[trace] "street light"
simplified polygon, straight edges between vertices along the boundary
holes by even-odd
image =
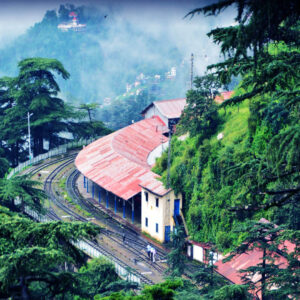
[[[30,118],[33,114],[32,112],[31,115],[28,111],[27,115],[28,121],[28,131],[29,147],[29,159],[30,161],[33,157],[31,150],[31,141],[30,126]]]

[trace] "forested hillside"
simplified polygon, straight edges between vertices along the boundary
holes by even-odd
[[[188,107],[185,109],[177,135],[188,132],[191,136],[184,141],[179,141],[175,135],[172,140],[171,163],[170,171],[171,185],[175,190],[185,192],[184,212],[192,239],[199,241],[209,241],[215,243],[220,250],[232,249],[243,241],[245,235],[235,231],[236,225],[250,219],[257,220],[264,217],[279,225],[284,224],[288,229],[299,230],[300,226],[299,217],[300,210],[299,165],[300,126],[299,121],[299,46],[297,13],[290,4],[282,14],[278,14],[278,10],[271,10],[267,7],[256,6],[254,1],[243,9],[237,18],[240,25],[215,29],[208,33],[221,47],[222,53],[227,56],[227,61],[211,66],[207,69],[216,71],[205,77],[199,78],[195,81],[196,88],[187,94]],[[211,95],[217,94],[219,86],[227,82],[233,74],[242,76],[242,80],[233,97],[218,107],[213,103]],[[166,183],[167,177],[167,152],[156,165],[155,171],[161,173]],[[221,3],[191,13],[217,14],[229,3]],[[265,19],[261,17],[264,13],[269,15],[271,22],[267,24]]]
[[[164,74],[172,67],[182,63],[183,58],[176,46],[165,37],[157,36],[156,39],[143,33],[142,29],[124,20],[120,25],[117,12],[113,12],[106,8],[83,6],[62,5],[56,10],[47,11],[42,21],[35,24],[24,34],[11,43],[0,50],[0,75],[13,76],[17,73],[17,62],[23,59],[33,57],[43,57],[59,59],[70,73],[70,81],[58,80],[65,98],[73,103],[85,103],[98,102],[100,105],[105,97],[115,97],[126,92],[126,83],[132,83],[141,72],[153,76],[157,74]],[[69,31],[63,32],[56,27],[61,23],[71,21],[69,14],[72,10],[78,14],[79,23],[86,24],[86,29],[81,32]],[[185,88],[183,88],[181,97],[185,92]]]

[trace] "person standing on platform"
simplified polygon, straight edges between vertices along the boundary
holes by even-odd
[[[155,248],[152,248],[152,252],[151,250],[152,254],[152,262],[156,263],[155,262],[155,258],[156,252]]]
[[[150,259],[151,263],[153,259],[153,249],[154,248],[150,247]]]
[[[123,243],[125,243],[126,235],[125,237],[125,232],[123,232],[123,237],[122,235],[123,239]]]
[[[151,253],[151,247],[148,243],[147,248],[147,254],[150,261],[151,259],[151,255],[150,257]]]

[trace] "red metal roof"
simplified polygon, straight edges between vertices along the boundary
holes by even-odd
[[[179,99],[175,99],[158,101],[153,102],[156,107],[160,112],[163,116],[165,116],[169,119],[177,118],[181,118],[180,117],[184,108],[186,104],[186,98],[177,98]]]
[[[220,95],[219,95],[215,97],[215,102],[219,104],[220,104],[226,100],[227,100],[232,97],[232,96],[234,92],[232,91],[228,91],[224,92],[221,92]]]
[[[103,188],[111,192],[121,198],[127,200],[137,194],[141,191],[140,183],[156,181],[157,175],[151,171],[151,167],[147,163],[147,158],[150,152],[163,142],[168,140],[159,129],[165,124],[158,116],[152,118],[143,120],[121,129],[90,144],[81,151],[76,158],[75,164],[78,170],[88,178]]]
[[[141,113],[141,114],[145,114],[145,113],[148,109],[154,105],[158,109],[161,114],[169,119],[178,118],[180,118],[183,110],[186,105],[186,98],[176,98],[178,99],[174,99],[155,101],[153,102],[144,109]],[[226,100],[227,100],[233,95],[233,91],[228,91],[224,92],[221,92],[219,96],[216,96],[215,101],[219,104]]]
[[[161,114],[170,119],[175,118],[180,118],[182,112],[186,103],[186,98],[176,98],[178,99],[174,99],[155,101],[153,102],[144,109],[140,114],[144,114],[148,109],[154,105],[155,105],[158,110],[159,110]]]
[[[159,196],[163,196],[172,190],[170,189],[172,188],[166,189],[161,181],[157,180],[160,176],[156,175],[157,176],[148,178],[141,183],[140,186],[146,189]]]

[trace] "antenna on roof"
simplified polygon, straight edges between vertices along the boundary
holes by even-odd
[[[193,68],[194,56],[192,52],[191,57],[191,76],[190,89],[194,88],[193,87]]]
[[[171,161],[170,163],[171,157],[171,142],[172,134],[172,130],[171,128],[173,127],[170,127],[169,132],[168,154],[167,169],[167,189],[171,188],[170,187],[170,165]]]

